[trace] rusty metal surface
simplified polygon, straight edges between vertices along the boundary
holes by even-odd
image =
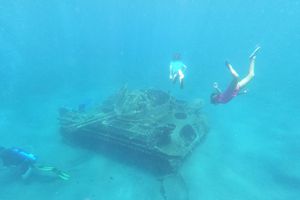
[[[61,133],[67,138],[85,137],[103,142],[112,143],[126,147],[126,148],[141,152],[167,160],[172,165],[178,165],[171,162],[179,163],[186,157],[199,142],[208,131],[206,119],[202,112],[202,101],[196,101],[192,103],[177,100],[176,98],[163,91],[150,89],[146,90],[128,90],[125,86],[117,93],[106,100],[101,106],[97,106],[87,111],[70,110],[65,108],[61,109],[59,118],[61,127]]]

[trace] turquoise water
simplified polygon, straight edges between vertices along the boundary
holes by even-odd
[[[66,170],[72,175],[69,181],[52,181],[42,178],[34,180],[29,183],[12,178],[5,167],[0,167],[0,200],[45,199],[69,200],[128,199],[151,199],[165,200],[160,192],[160,183],[155,176],[142,169],[106,156],[68,145],[63,142],[58,130],[58,108],[65,105],[73,107],[81,103],[102,101],[125,84],[134,89],[152,87],[169,91],[178,98],[189,100],[201,97],[205,102],[205,111],[208,116],[211,129],[204,143],[198,147],[184,164],[179,172],[184,181],[184,189],[180,186],[181,182],[175,178],[170,180],[167,190],[170,199],[238,200],[242,199],[277,200],[299,199],[300,195],[299,124],[300,98],[299,92],[300,40],[300,0],[276,0],[272,1],[242,0],[215,1],[211,0],[155,0],[151,1],[125,0],[96,1],[62,0],[43,1],[31,0],[0,1],[0,138],[2,147],[19,146],[37,154],[40,161],[54,165]],[[256,76],[249,86],[247,95],[240,96],[225,105],[210,105],[209,100],[213,82],[218,81],[221,87],[225,88],[231,78],[224,64],[224,60],[229,60],[241,76],[247,73],[249,63],[248,57],[257,44],[263,47],[258,55],[255,71]],[[168,78],[169,63],[174,52],[180,52],[184,63],[188,66],[184,90],[180,90],[178,85],[172,85]],[[181,191],[188,193],[188,197],[179,195],[172,196],[172,188],[175,193]]]

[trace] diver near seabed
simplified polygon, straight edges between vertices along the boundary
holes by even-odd
[[[169,77],[172,81],[174,84],[179,78],[180,88],[183,89],[183,83],[185,75],[184,74],[187,68],[187,67],[181,60],[181,55],[179,53],[175,53],[173,57],[173,59],[170,64],[170,72]]]
[[[14,147],[10,148],[5,148],[0,146],[0,157],[2,160],[3,165],[6,167],[13,168],[15,169],[16,175],[21,176],[23,180],[25,180],[29,178],[33,171],[34,170],[36,170],[46,172],[51,172],[58,177],[63,180],[67,180],[71,177],[68,174],[63,171],[51,166],[38,165],[36,164],[37,160],[37,157],[31,153],[25,151],[19,148]]]
[[[238,73],[236,72],[230,63],[226,61],[226,65],[230,72],[233,77],[233,79],[230,84],[224,92],[223,93],[219,87],[217,82],[214,82],[213,87],[213,88],[217,91],[212,93],[210,97],[212,105],[213,104],[223,104],[227,103],[231,100],[238,95],[247,93],[247,90],[244,90],[245,86],[247,86],[249,82],[253,79],[254,75],[254,71],[256,56],[257,53],[260,49],[259,45],[252,53],[249,57],[250,61],[250,64],[248,73],[244,78],[240,80]]]

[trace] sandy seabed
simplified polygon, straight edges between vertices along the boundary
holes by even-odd
[[[55,166],[68,172],[72,177],[67,181],[56,179],[48,175],[34,174],[31,179],[24,181],[12,176],[11,171],[1,165],[0,172],[0,200],[22,200],[26,199],[35,200],[96,200],[103,199],[107,200],[128,199],[156,200],[217,199],[221,200],[234,199],[279,199],[295,199],[299,193],[297,189],[299,185],[299,172],[296,167],[290,164],[297,164],[286,158],[285,162],[279,163],[289,152],[285,142],[279,139],[285,129],[284,124],[278,124],[267,128],[261,125],[261,120],[245,117],[233,126],[224,115],[224,110],[215,112],[211,117],[219,116],[219,118],[210,121],[214,123],[208,136],[202,144],[197,148],[180,169],[178,177],[172,176],[165,180],[164,184],[165,190],[162,195],[162,182],[157,176],[148,171],[134,165],[100,153],[67,144],[63,140],[58,130],[57,109],[61,104],[58,100],[44,104],[40,110],[34,110],[34,106],[24,109],[4,110],[0,116],[2,146],[20,146],[33,152],[38,156],[39,162]],[[263,114],[258,118],[265,119],[270,119],[269,114]],[[234,114],[232,118],[239,118],[240,114]],[[276,138],[269,138],[271,133]]]

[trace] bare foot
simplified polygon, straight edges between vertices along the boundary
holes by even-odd
[[[225,63],[226,66],[229,66],[230,64],[228,60],[226,60]]]

